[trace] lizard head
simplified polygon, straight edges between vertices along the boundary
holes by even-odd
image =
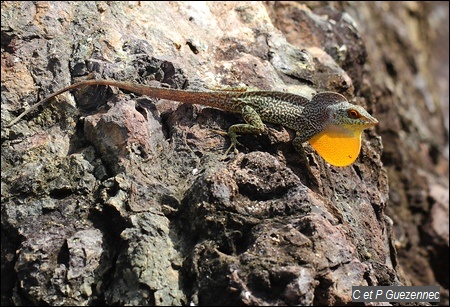
[[[329,118],[329,125],[336,125],[346,129],[350,131],[361,131],[367,128],[369,128],[378,124],[378,120],[369,114],[363,107],[349,103],[348,101],[343,101],[336,104],[330,105],[327,107]]]
[[[323,108],[323,114],[322,131],[310,139],[309,142],[322,157],[329,163],[336,166],[345,166],[349,165],[355,161],[359,154],[361,146],[361,135],[363,130],[378,124],[378,120],[372,116],[362,107],[349,103],[345,97],[337,93],[326,92],[314,96],[312,101],[316,100]]]

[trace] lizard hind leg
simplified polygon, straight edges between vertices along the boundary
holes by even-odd
[[[223,135],[227,135],[230,137],[231,143],[227,150],[226,150],[224,154],[223,158],[224,160],[232,149],[233,149],[234,154],[238,154],[237,145],[243,146],[237,139],[240,134],[260,134],[264,132],[265,126],[261,119],[259,115],[252,107],[248,106],[244,106],[241,111],[241,114],[246,123],[244,124],[236,124],[229,127],[228,132],[213,129],[212,131],[218,134]]]
[[[246,123],[244,124],[236,124],[231,126],[228,130],[228,135],[231,140],[231,144],[225,153],[226,156],[233,147],[234,149],[234,153],[238,154],[237,145],[243,145],[237,141],[238,134],[254,134],[258,135],[264,132],[265,126],[256,110],[251,107],[247,105],[242,108],[241,114]]]

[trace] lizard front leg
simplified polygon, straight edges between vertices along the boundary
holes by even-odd
[[[236,124],[231,126],[228,130],[228,135],[231,140],[231,144],[225,153],[225,157],[233,147],[234,149],[234,153],[238,154],[237,145],[242,145],[237,140],[238,134],[260,134],[265,130],[265,126],[261,119],[259,115],[252,107],[248,106],[244,106],[241,111],[241,114],[246,123],[247,124]]]
[[[310,166],[306,155],[304,150],[303,143],[307,142],[313,133],[309,130],[307,131],[301,132],[297,131],[295,137],[292,141],[294,148],[295,149],[299,156],[299,162],[305,166],[306,170],[306,174],[309,181],[317,186],[319,185],[318,179],[317,179],[312,171]]]
[[[296,135],[292,142],[293,145],[296,151],[300,153],[303,152],[303,143],[309,140],[309,138],[313,136],[314,133],[308,132],[302,131],[304,132],[296,131]]]

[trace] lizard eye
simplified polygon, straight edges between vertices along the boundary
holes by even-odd
[[[350,118],[357,119],[361,117],[360,113],[357,111],[353,109],[351,109],[347,111],[347,113]]]

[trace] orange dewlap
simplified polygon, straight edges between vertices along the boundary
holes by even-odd
[[[361,146],[361,136],[362,130],[338,130],[328,129],[323,131],[310,139],[309,141],[312,146],[326,161],[332,165],[341,167],[350,165],[355,161],[359,154]]]

